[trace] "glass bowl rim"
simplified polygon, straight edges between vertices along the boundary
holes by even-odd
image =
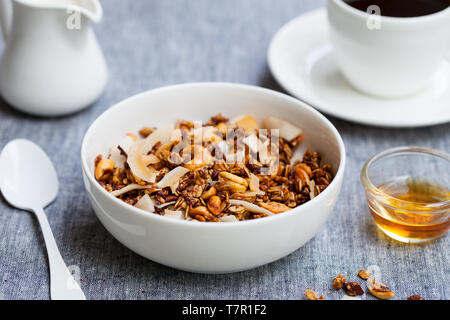
[[[386,199],[395,201],[401,205],[414,203],[417,204],[420,209],[430,208],[438,209],[450,207],[450,199],[444,201],[433,203],[427,203],[413,202],[399,199],[386,193],[373,184],[368,174],[370,166],[379,160],[393,157],[397,155],[411,153],[424,154],[450,161],[450,154],[444,151],[429,148],[419,147],[394,147],[378,153],[371,157],[365,164],[361,172],[361,181],[366,192],[375,191],[377,195],[379,195]]]

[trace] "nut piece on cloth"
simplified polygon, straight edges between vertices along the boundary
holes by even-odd
[[[309,289],[305,291],[305,295],[308,301],[309,300],[325,300],[323,296],[324,295],[320,295],[320,297],[318,297],[317,293],[315,291],[311,290],[309,290]]]
[[[344,289],[346,293],[350,296],[357,296],[362,295],[365,293],[358,282],[345,282],[343,286]]]
[[[369,283],[368,285],[370,293],[374,296],[380,299],[385,300],[393,298],[395,295],[387,286],[372,279]]]
[[[364,270],[360,270],[358,274],[359,277],[364,280],[368,280],[369,279],[371,275],[368,271]]]
[[[346,278],[341,275],[342,274],[338,274],[333,280],[333,289],[336,290],[340,290],[345,282],[346,282]]]
[[[424,298],[417,294],[415,294],[407,298],[407,300],[424,300]]]

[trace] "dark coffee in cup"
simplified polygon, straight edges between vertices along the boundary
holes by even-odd
[[[369,7],[374,5],[379,7],[381,10],[381,15],[389,17],[399,17],[403,18],[424,16],[439,12],[449,7],[450,5],[450,0],[342,0],[351,6],[362,11],[367,12]]]
[[[367,94],[385,98],[399,98],[418,93],[437,81],[443,80],[435,78],[446,62],[450,51],[450,0],[327,0],[327,6],[330,37],[339,68],[345,78],[354,88]],[[374,5],[380,6],[377,8],[367,8]],[[373,14],[381,14],[381,17],[374,17]]]

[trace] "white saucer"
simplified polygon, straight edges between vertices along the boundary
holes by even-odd
[[[428,88],[415,95],[400,99],[384,99],[366,95],[354,89],[348,84],[339,71],[331,45],[328,40],[328,30],[329,26],[325,9],[318,9],[295,19],[283,27],[274,37],[269,48],[268,59],[270,69],[277,81],[292,95],[308,103],[319,110],[332,116],[359,123],[384,127],[417,127],[435,125],[450,122],[450,63],[445,63]]]

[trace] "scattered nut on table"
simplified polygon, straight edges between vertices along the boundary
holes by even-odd
[[[415,294],[407,298],[407,300],[424,300],[424,298],[417,294]]]
[[[393,298],[396,294],[393,292],[385,285],[372,279],[369,283],[368,288],[369,286],[369,292],[374,296],[380,299],[385,300]]]
[[[333,289],[336,290],[340,290],[345,282],[346,282],[346,278],[344,277],[340,274],[338,274],[333,280]]]
[[[371,275],[368,271],[364,270],[360,270],[358,274],[359,277],[364,280],[368,280],[369,279]]]
[[[364,290],[363,290],[358,282],[345,282],[343,285],[343,287],[348,296],[357,296],[362,295],[364,294]]]
[[[319,298],[318,295],[315,291],[309,289],[305,291],[305,295],[308,301],[309,300],[325,300],[322,294]]]

